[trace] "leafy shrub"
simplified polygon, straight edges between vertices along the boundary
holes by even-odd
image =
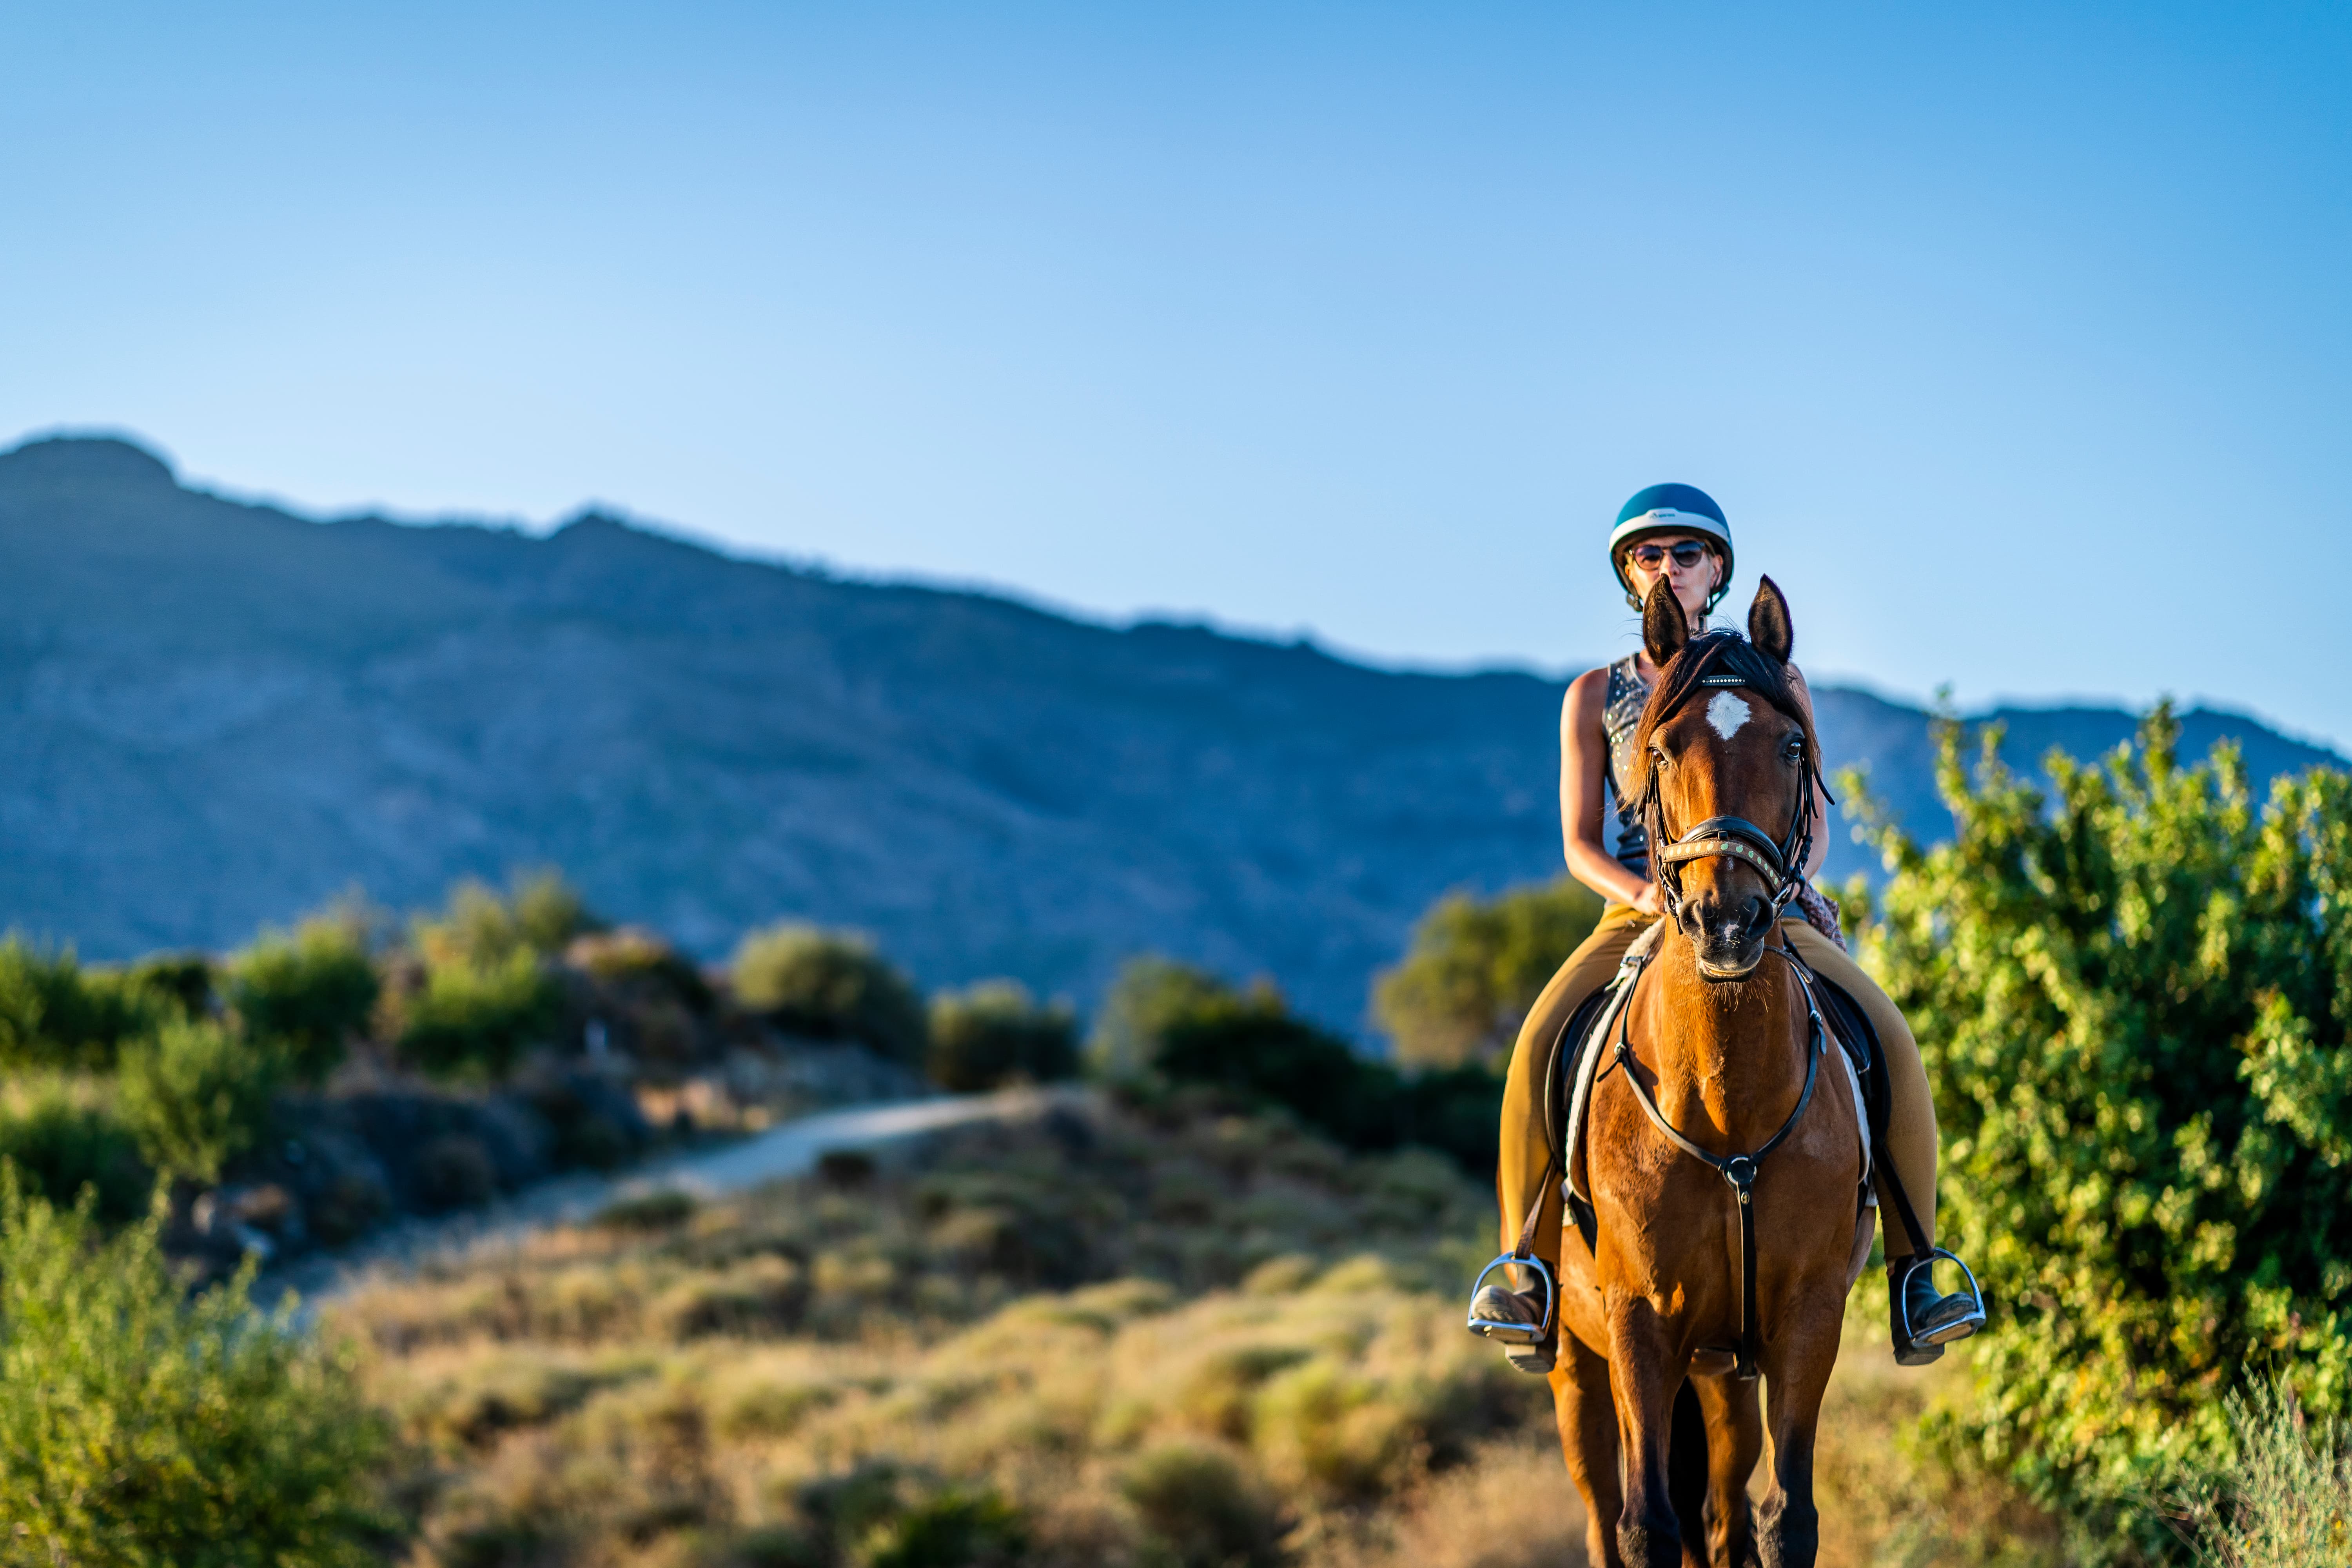
[[[1361,1058],[1347,1043],[1290,1013],[1279,993],[1264,982],[1241,991],[1199,971],[1157,958],[1142,958],[1126,966],[1105,1001],[1102,1026],[1091,1048],[1098,1064],[1126,1063],[1125,1072],[1155,1074],[1174,1082],[1210,1085],[1282,1107],[1352,1150],[1383,1150],[1409,1142],[1441,1150],[1476,1173],[1492,1172],[1501,1092],[1500,1079],[1475,1065],[1406,1077],[1385,1063]]]
[[[713,1002],[710,988],[693,962],[656,934],[633,926],[609,931],[593,931],[573,940],[562,950],[565,962],[605,985],[668,996],[698,1014],[709,1012]]]
[[[751,933],[740,943],[731,964],[732,985],[739,1003],[786,1028],[819,1037],[855,1039],[889,1059],[918,1066],[923,1061],[928,1042],[928,1020],[914,986],[860,937],[789,922]]]
[[[1944,1226],[1979,1269],[1995,1315],[1976,1396],[1954,1434],[2044,1502],[2082,1519],[2097,1552],[2120,1552],[2142,1497],[2176,1464],[2213,1462],[2231,1443],[2221,1396],[2244,1365],[2290,1363],[2293,1392],[2319,1418],[2342,1417],[2352,1396],[2352,781],[2329,771],[2279,781],[2257,813],[2234,747],[2191,769],[2176,763],[2177,724],[2163,708],[2100,767],[2050,756],[2050,798],[2002,767],[1991,732],[1971,781],[1953,723],[1941,726],[1939,784],[1957,821],[1955,841],[1924,852],[1891,827],[1877,830],[1891,871],[1879,912],[1862,925],[1864,952],[1916,1028],[1934,1083],[1945,1146]]]
[[[2352,1539],[2352,1457],[2342,1425],[2329,1420],[2312,1431],[2292,1394],[2277,1379],[2259,1379],[2247,1391],[2231,1394],[2225,1405],[2233,1440],[2231,1451],[2220,1468],[2194,1477],[2166,1501],[2201,1564],[2215,1568],[2294,1568],[2342,1560]]]
[[[137,1141],[88,1084],[76,1084],[53,1076],[12,1084],[0,1102],[0,1158],[12,1162],[25,1188],[58,1206],[72,1206],[86,1185],[93,1191],[96,1215],[110,1224],[126,1224],[144,1213],[153,1179],[140,1155]]]
[[[451,1132],[430,1139],[417,1151],[414,1176],[417,1199],[428,1211],[445,1211],[473,1207],[488,1203],[498,1193],[497,1165],[480,1139],[467,1133]]]
[[[1087,1050],[1096,1069],[1117,1080],[1150,1072],[1171,1030],[1207,1011],[1224,1005],[1233,992],[1223,982],[1201,970],[1155,955],[1140,955],[1126,963],[1103,1002]]]
[[[156,1218],[102,1238],[87,1207],[58,1210],[0,1174],[0,1515],[12,1529],[0,1552],[8,1563],[173,1564],[177,1568],[242,1568],[250,1563],[367,1564],[389,1522],[372,1500],[369,1479],[386,1451],[387,1433],[359,1396],[344,1360],[282,1319],[257,1320],[241,1278],[189,1300],[160,1250]]]
[[[146,984],[120,972],[83,971],[70,951],[47,953],[14,934],[0,942],[0,1066],[110,1070],[123,1043],[152,1029],[169,1011]]]
[[[528,1048],[545,1040],[555,1022],[555,988],[535,952],[520,947],[488,963],[458,956],[429,966],[421,990],[404,1000],[397,1048],[402,1058],[427,1073],[446,1079],[494,1081],[506,1076]]]
[[[961,1092],[986,1090],[1016,1082],[1045,1082],[1072,1077],[1077,1067],[1076,1019],[1066,1004],[1038,1005],[1025,987],[1010,980],[985,981],[960,994],[946,994],[932,1001],[928,1075],[944,1088]]]
[[[698,1273],[677,1282],[647,1306],[647,1325],[657,1337],[679,1342],[719,1334],[744,1334],[790,1326],[799,1316],[808,1295],[808,1281],[798,1265],[782,1256],[751,1258],[723,1271]]]
[[[1374,1016],[1394,1043],[1396,1060],[1406,1065],[1447,1068],[1475,1063],[1498,1069],[1507,1061],[1526,1015],[1559,967],[1596,925],[1603,905],[1597,895],[1564,876],[1554,882],[1513,889],[1483,902],[1464,892],[1445,896],[1422,916],[1404,961],[1378,978],[1373,997]]]
[[[603,928],[578,893],[556,870],[543,869],[516,874],[504,896],[479,879],[468,879],[455,885],[440,918],[418,921],[414,932],[417,948],[430,965],[463,964],[487,970],[498,969],[523,952],[543,959],[559,955],[574,938]]]
[[[118,1084],[118,1109],[144,1158],[159,1172],[204,1183],[215,1182],[226,1165],[255,1142],[266,1122],[271,1101],[286,1077],[285,1060],[272,1043],[249,1041],[216,1020],[180,1020],[167,1024],[155,1037],[123,1051]]]
[[[362,923],[348,915],[326,915],[305,921],[290,932],[267,931],[229,962],[226,998],[251,1037],[278,1042],[296,1079],[311,1084],[320,1081],[341,1062],[350,1037],[365,1029],[381,990]]]
[[[797,1531],[777,1533],[765,1543],[774,1555],[761,1559],[810,1566],[841,1563],[855,1568],[1010,1568],[1023,1559],[1028,1533],[1020,1511],[994,1490],[984,1486],[942,1485],[929,1475],[886,1459],[869,1459],[844,1474],[802,1487],[795,1501],[804,1524]]]
[[[1119,1489],[1149,1530],[1183,1568],[1276,1568],[1287,1560],[1281,1545],[1292,1524],[1276,1496],[1228,1450],[1202,1444],[1177,1441],[1156,1446],[1132,1461],[1119,1479]]]
[[[159,953],[141,959],[118,970],[122,984],[158,1001],[184,1016],[201,1016],[212,1011],[216,976],[213,959],[203,953]]]
[[[1011,1568],[1022,1561],[1028,1537],[1020,1511],[992,1489],[950,1487],[919,1500],[877,1525],[858,1544],[856,1557],[862,1568]]]

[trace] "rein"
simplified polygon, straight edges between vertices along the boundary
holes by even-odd
[[[1808,746],[1796,805],[1785,836],[1778,838],[1748,818],[1727,815],[1704,819],[1678,836],[1667,835],[1656,766],[1651,766],[1643,801],[1654,870],[1668,915],[1680,927],[1685,901],[1679,867],[1708,857],[1736,859],[1762,874],[1768,889],[1762,929],[1769,933],[1803,886],[1813,839],[1815,787],[1827,794],[1811,745]],[[1675,1147],[1714,1169],[1734,1191],[1738,1209],[1741,1291],[1740,1325],[1734,1373],[1744,1381],[1756,1378],[1760,1341],[1756,1278],[1758,1258],[1753,1189],[1760,1162],[1787,1140],[1810,1106],[1829,1038],[1809,969],[1784,943],[1775,951],[1789,963],[1804,1000],[1809,1022],[1805,1078],[1796,1107],[1771,1137],[1752,1152],[1719,1157],[1673,1127],[1640,1078],[1629,1035],[1631,986],[1618,1019],[1614,1060],[1648,1119]],[[1731,647],[1751,646],[1729,635],[1699,648],[1700,665],[1672,704],[1648,723],[1653,731],[1700,691],[1748,689],[1780,707],[1780,696],[1724,662]]]
[[[1798,1102],[1778,1131],[1753,1152],[1721,1157],[1702,1147],[1671,1125],[1635,1070],[1638,1064],[1628,1037],[1632,991],[1640,984],[1639,965],[1629,984],[1627,1003],[1620,1008],[1614,1062],[1648,1118],[1675,1147],[1712,1167],[1734,1190],[1738,1209],[1741,1288],[1740,1326],[1734,1374],[1744,1381],[1757,1378],[1760,1335],[1757,1293],[1757,1256],[1753,1186],[1761,1162],[1787,1139],[1808,1110],[1827,1046],[1827,1032],[1813,988],[1812,975],[1803,963],[1784,946],[1772,950],[1787,960],[1805,1001],[1809,1022],[1805,1078]]]

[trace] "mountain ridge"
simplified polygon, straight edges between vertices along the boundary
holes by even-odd
[[[396,909],[433,902],[452,878],[555,863],[609,916],[653,924],[716,956],[746,927],[790,916],[864,928],[930,985],[1005,973],[1087,1001],[1128,952],[1156,949],[1236,974],[1268,973],[1319,1018],[1356,1026],[1370,973],[1399,952],[1412,918],[1448,887],[1496,888],[1556,872],[1557,679],[1517,669],[1441,673],[1372,668],[1319,648],[1156,619],[1105,625],[984,590],[845,577],[814,566],[740,557],[587,508],[548,534],[471,522],[426,525],[369,515],[325,520],[183,488],[163,461],[129,442],[66,437],[0,452],[0,920],[104,959],[164,946],[225,947],[355,885]],[[1940,832],[1925,714],[1876,694],[1824,684],[1816,695],[1830,762],[1862,761],[1901,820]],[[2021,766],[2053,739],[2084,755],[2131,732],[2125,711],[2004,710]],[[2185,750],[2240,735],[2256,778],[2334,757],[2238,714],[2184,714]],[[1833,829],[1830,877],[1862,867],[1864,853]]]

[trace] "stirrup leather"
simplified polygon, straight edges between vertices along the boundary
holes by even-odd
[[[1514,1252],[1501,1253],[1480,1272],[1471,1288],[1474,1313],[1465,1323],[1470,1332],[1508,1345],[1538,1345],[1551,1337],[1557,1315],[1558,1288],[1550,1268],[1538,1256]],[[1475,1305],[1478,1294],[1490,1276],[1511,1264],[1532,1269],[1542,1284],[1544,1307],[1541,1323],[1536,1325],[1475,1317]]]
[[[1891,1285],[1895,1323],[1903,1342],[1897,1346],[1939,1347],[1972,1336],[1986,1325],[1987,1314],[1979,1284],[1966,1262],[1947,1249],[1937,1247],[1914,1256]],[[1949,1260],[1961,1268],[1971,1305],[1969,1312],[1923,1337],[1914,1332],[1909,1317],[1909,1287],[1913,1276],[1939,1259]]]

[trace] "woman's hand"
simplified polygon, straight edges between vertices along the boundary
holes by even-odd
[[[1654,881],[1643,882],[1640,892],[1632,901],[1632,907],[1639,912],[1655,917],[1663,917],[1666,912],[1660,886]]]

